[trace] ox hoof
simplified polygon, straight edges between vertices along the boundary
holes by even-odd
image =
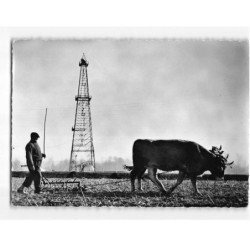
[[[165,191],[161,191],[162,194],[166,196],[170,196],[172,192],[168,191],[167,191],[163,190]]]

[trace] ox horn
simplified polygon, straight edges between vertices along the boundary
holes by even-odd
[[[235,162],[233,161],[229,163],[226,163],[226,165],[231,165]]]
[[[218,151],[221,151],[222,147],[220,144],[220,148],[219,146]]]
[[[229,156],[229,155],[228,153],[226,157],[225,157],[221,155],[221,156],[226,163],[227,161],[227,160]]]
[[[214,146],[213,145],[211,151],[214,152],[215,152],[217,148]]]
[[[219,151],[219,153],[221,156],[224,152],[225,151]]]

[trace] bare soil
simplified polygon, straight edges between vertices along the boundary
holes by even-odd
[[[81,182],[81,186],[80,190],[75,184],[68,184],[67,186],[57,185],[45,185],[42,194],[34,194],[33,186],[26,190],[24,194],[17,193],[17,189],[23,181],[23,178],[14,178],[13,176],[12,181],[11,204],[14,206],[71,206],[100,207],[104,206],[113,207],[246,207],[248,204],[248,181],[220,181],[202,180],[197,182],[198,189],[203,196],[194,196],[191,184],[189,180],[185,180],[170,196],[166,196],[162,195],[151,181],[147,179],[143,181],[143,191],[130,192],[130,180],[126,179],[89,179],[79,178],[76,180]],[[166,189],[176,181],[174,180],[163,180]],[[49,181],[59,181],[63,179],[54,179],[50,178]]]

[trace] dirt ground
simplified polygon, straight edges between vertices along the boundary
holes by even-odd
[[[189,180],[185,180],[170,196],[165,196],[159,193],[157,189],[150,180],[144,180],[142,183],[144,191],[130,193],[130,180],[126,179],[75,179],[80,182],[81,188],[79,189],[76,184],[69,184],[64,186],[60,185],[45,185],[42,194],[34,194],[33,186],[26,190],[24,194],[20,194],[16,191],[23,181],[23,178],[12,178],[11,204],[14,206],[84,206],[89,207],[93,206],[98,207],[106,206],[111,207],[246,207],[248,204],[248,181],[220,181],[202,180],[197,182],[198,189],[203,196],[194,196],[192,192],[192,186]],[[166,189],[176,181],[173,180],[163,180]],[[59,181],[59,179],[49,179],[49,181]],[[61,179],[61,181],[67,181],[67,179]]]

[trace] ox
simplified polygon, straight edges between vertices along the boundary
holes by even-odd
[[[170,195],[177,186],[181,184],[185,177],[189,177],[193,186],[195,195],[200,194],[196,186],[196,177],[209,170],[213,176],[221,178],[223,177],[226,166],[234,163],[227,163],[228,154],[226,158],[222,155],[224,151],[221,151],[221,148],[214,147],[210,150],[207,150],[200,145],[192,141],[176,140],[143,140],[139,139],[134,142],[133,149],[133,167],[131,168],[127,167],[128,170],[132,170],[130,175],[131,179],[131,186],[132,192],[135,191],[135,179],[138,178],[138,189],[142,191],[141,184],[141,180],[145,171],[148,170],[148,176],[151,180],[160,190],[163,194]],[[157,177],[157,169],[164,171],[179,171],[177,182],[167,191]]]

